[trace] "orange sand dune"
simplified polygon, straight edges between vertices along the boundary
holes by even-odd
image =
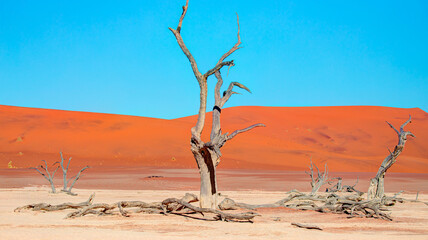
[[[222,148],[223,157],[219,168],[230,168],[288,170],[306,170],[310,158],[320,166],[327,162],[330,170],[336,172],[375,172],[388,152],[387,147],[392,149],[397,142],[397,134],[384,122],[387,120],[398,128],[411,114],[413,121],[405,128],[414,133],[417,138],[410,138],[396,164],[389,170],[393,172],[428,173],[428,113],[417,108],[409,109],[363,106],[365,107],[235,107],[222,110],[222,119],[223,133],[246,127],[254,123],[264,123],[267,127],[240,134]],[[66,157],[73,156],[72,166],[90,165],[94,168],[124,166],[144,166],[174,168],[196,168],[189,146],[190,128],[196,123],[196,116],[170,120],[141,117],[94,113],[0,106],[0,168],[8,168],[9,162],[13,167],[24,168],[37,165],[44,159],[51,163],[59,160],[59,151],[63,151]],[[207,128],[210,124],[211,116],[207,117]],[[210,131],[206,128],[205,139]]]

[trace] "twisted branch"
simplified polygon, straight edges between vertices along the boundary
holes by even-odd
[[[245,132],[257,127],[265,127],[266,125],[259,123],[257,124],[255,124],[243,129],[237,130],[236,130],[230,134],[227,138],[227,140],[231,140],[233,138],[237,135],[241,133]]]

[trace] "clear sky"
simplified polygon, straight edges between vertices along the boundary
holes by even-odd
[[[270,106],[307,106],[372,105],[398,107],[418,107],[428,112],[428,1],[308,1],[190,0],[188,13],[183,24],[182,35],[186,44],[196,59],[202,73],[212,68],[222,54],[230,49],[236,41],[236,11],[240,16],[242,47],[230,57],[237,63],[224,78],[226,87],[230,81],[239,81],[251,89],[253,93],[233,96],[225,107],[245,105]],[[14,1],[0,1],[0,104],[19,106],[110,113],[163,118],[174,118],[196,114],[199,103],[199,88],[187,59],[181,51],[168,27],[176,28],[185,0],[87,1]],[[214,102],[212,92],[215,80],[213,76],[210,81],[209,110]]]

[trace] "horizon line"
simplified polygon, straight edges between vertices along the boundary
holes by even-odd
[[[243,105],[239,106],[233,106],[222,108],[225,109],[241,107],[251,107],[274,108],[323,108],[346,107],[378,107],[385,108],[406,109],[418,109],[428,114],[428,112],[423,109],[419,107],[393,107],[389,106],[369,105],[340,105],[318,106],[271,106],[251,105]],[[0,108],[2,106],[10,107],[23,108],[37,109],[44,110],[65,111],[70,112],[93,113],[103,114],[116,115],[150,118],[156,119],[171,120],[195,116],[198,114],[196,110],[194,115],[189,115],[171,118],[162,118],[149,116],[145,116],[128,114],[112,113],[107,112],[89,111],[78,110],[62,109],[52,108],[36,107],[18,106],[14,105],[0,104]],[[212,112],[212,110],[206,111],[206,114]]]

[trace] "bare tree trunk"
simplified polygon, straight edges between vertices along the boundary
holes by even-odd
[[[397,158],[403,150],[405,144],[407,140],[407,136],[416,137],[409,131],[404,131],[404,127],[411,122],[411,115],[406,122],[402,124],[399,132],[391,123],[387,122],[392,129],[394,129],[397,134],[399,139],[398,143],[395,147],[393,152],[389,151],[390,153],[383,161],[375,177],[371,179],[368,191],[367,196],[369,200],[376,198],[380,198],[380,199],[384,197],[384,180],[386,171],[396,162]]]
[[[72,157],[69,158],[67,166],[64,165],[64,160],[62,152],[60,152],[60,155],[61,159],[60,164],[63,174],[63,188],[61,191],[65,192],[71,195],[78,195],[73,193],[72,194],[71,190],[76,182],[80,177],[80,174],[90,166],[87,166],[83,168],[79,171],[77,175],[74,176],[69,179],[67,179],[67,175],[68,173],[69,167]],[[68,183],[74,178],[74,180],[70,186],[71,187],[68,187]]]
[[[52,192],[52,193],[56,193],[56,190],[52,179],[50,180],[49,181],[51,186]]]
[[[214,67],[203,74],[199,71],[196,61],[185,44],[180,33],[183,21],[188,9],[188,0],[187,0],[180,18],[177,29],[169,28],[174,35],[178,44],[190,63],[191,67],[200,87],[200,104],[197,123],[191,130],[191,150],[198,165],[201,179],[200,200],[200,206],[203,208],[217,208],[217,193],[218,191],[216,177],[216,168],[220,161],[221,154],[220,149],[226,142],[238,134],[252,129],[256,127],[265,126],[262,124],[256,124],[241,130],[237,130],[229,135],[228,133],[222,134],[220,123],[220,117],[221,109],[231,96],[237,93],[232,90],[234,86],[244,89],[250,92],[248,88],[237,82],[232,82],[221,97],[220,90],[223,83],[220,71],[224,66],[232,67],[234,64],[233,60],[229,61],[224,60],[239,48],[240,43],[241,44],[239,32],[239,18],[237,15],[238,29],[238,41],[231,49],[222,56]],[[215,105],[213,109],[213,123],[209,142],[202,142],[201,135],[204,128],[207,102],[207,80],[210,75],[215,75],[217,79],[217,83],[215,89]]]
[[[194,156],[197,161],[199,169],[200,177],[200,207],[205,208],[217,208],[217,188],[216,171],[216,167],[212,163],[212,159],[205,154],[199,152]],[[208,150],[204,150],[209,154]]]
[[[47,163],[45,160],[41,160],[45,163],[45,167],[42,165],[40,165],[34,168],[35,167],[30,167],[30,169],[34,169],[35,170],[40,174],[50,183],[52,191],[52,193],[56,193],[56,191],[55,186],[53,181],[54,177],[54,176],[56,172],[59,168],[59,166],[50,174]],[[46,173],[46,174],[42,173],[38,168],[39,168],[43,169]],[[53,166],[59,162],[55,162],[52,166]],[[47,174],[47,176],[45,175]]]
[[[60,152],[60,155],[61,159],[60,164],[63,174],[63,187],[62,191],[67,191],[67,187],[68,183],[67,178],[67,174],[69,167],[70,162],[72,158],[70,157],[68,161],[68,163],[66,167],[64,165],[64,160],[62,152]]]
[[[200,206],[203,208],[217,208],[218,203],[217,202],[217,183],[216,179],[215,168],[211,171],[205,166],[200,169],[200,180],[201,178],[200,195],[201,201]]]

